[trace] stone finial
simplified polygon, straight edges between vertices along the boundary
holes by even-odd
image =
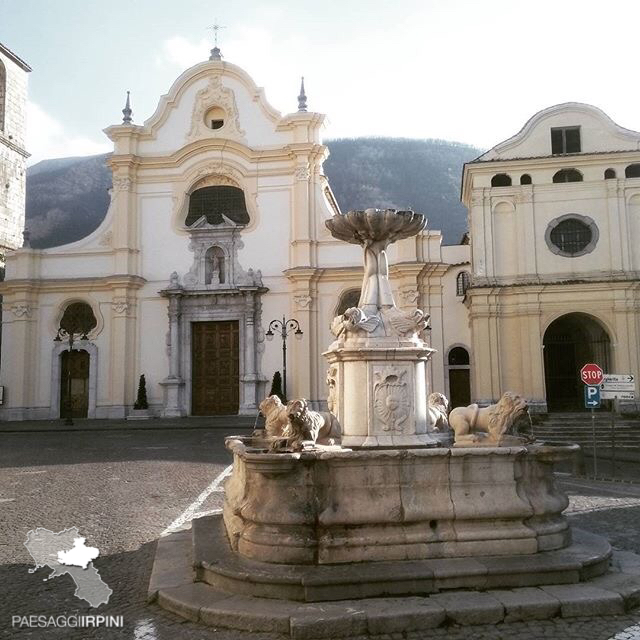
[[[127,91],[127,95],[125,107],[122,111],[123,115],[123,124],[127,125],[132,123],[132,110],[130,104],[130,91]]]
[[[297,98],[298,100],[298,112],[307,112],[307,97],[305,91],[304,82],[304,78],[302,75],[301,82],[300,93]]]
[[[31,248],[30,239],[31,235],[29,230],[25,227],[23,231],[23,248]]]
[[[212,50],[211,48],[209,60],[212,61],[220,61],[222,60],[222,56],[220,48],[216,45]]]

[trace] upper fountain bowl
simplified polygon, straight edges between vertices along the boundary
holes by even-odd
[[[426,227],[427,219],[425,215],[411,210],[379,209],[370,208],[365,210],[355,210],[345,213],[336,214],[330,219],[324,222],[334,237],[340,240],[364,246],[373,242],[386,241],[386,246],[398,240],[410,237],[418,233]]]

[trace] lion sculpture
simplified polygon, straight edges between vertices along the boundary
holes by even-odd
[[[429,395],[428,402],[428,410],[430,423],[435,431],[447,431],[449,427],[448,415],[449,411],[449,401],[442,393],[434,392]]]
[[[265,418],[265,429],[267,436],[271,438],[276,437],[281,437],[288,423],[287,407],[281,401],[277,395],[270,395],[259,404],[259,409]]]
[[[288,423],[282,435],[287,438],[287,445],[296,452],[304,448],[304,443],[326,445],[333,445],[339,443],[341,435],[340,425],[336,417],[330,412],[317,412],[309,409],[306,399],[297,399],[289,402],[286,407],[288,418]]]
[[[482,408],[475,404],[465,407],[454,408],[449,415],[449,424],[455,435],[455,446],[511,446],[527,443],[531,439],[525,434],[531,430],[531,420],[529,415],[527,402],[520,396],[512,392],[505,392],[497,404]]]

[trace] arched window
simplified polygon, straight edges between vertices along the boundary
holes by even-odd
[[[466,292],[470,285],[470,273],[466,271],[462,271],[457,275],[456,282],[456,296],[464,296]]]
[[[243,190],[233,186],[211,186],[201,188],[194,191],[189,198],[189,211],[185,222],[186,226],[191,226],[204,215],[208,223],[212,225],[217,225],[223,222],[222,215],[238,224],[248,224],[250,220],[246,205]]]
[[[6,92],[6,71],[3,63],[0,60],[0,131],[4,131],[5,127],[5,114]]]
[[[640,164],[631,164],[626,167],[625,172],[625,178],[636,178],[640,177]]]
[[[553,183],[558,183],[579,182],[583,181],[583,177],[581,173],[577,170],[572,168],[573,169],[563,169],[557,172],[553,177]]]
[[[500,173],[502,174],[497,174],[492,177],[491,182],[491,187],[500,187],[511,186],[512,182],[511,178],[508,174]]]
[[[223,250],[217,246],[213,246],[208,249],[205,255],[205,284],[221,284],[225,283],[225,255]]]
[[[351,289],[342,293],[335,311],[335,315],[338,316],[344,314],[347,309],[358,306],[359,301],[361,294],[361,289]]]
[[[448,358],[448,364],[453,366],[468,365],[470,364],[468,351],[463,347],[454,347],[449,351]]]
[[[528,174],[523,174],[520,178],[520,184],[523,185],[531,185],[532,183],[532,179],[530,175]]]
[[[614,169],[610,168],[609,168],[605,170],[604,175],[604,179],[615,179],[616,177],[616,173]]]
[[[90,305],[84,302],[75,302],[70,304],[66,307],[60,322],[58,333],[58,337],[72,335],[80,337],[83,339],[87,339],[87,334],[97,326],[97,321]]]

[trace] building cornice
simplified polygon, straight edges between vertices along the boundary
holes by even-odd
[[[121,288],[132,289],[139,289],[148,281],[140,276],[122,274],[117,274],[103,277],[57,278],[29,278],[0,281],[0,294],[5,295],[20,293],[45,293],[75,291],[107,291]]]

